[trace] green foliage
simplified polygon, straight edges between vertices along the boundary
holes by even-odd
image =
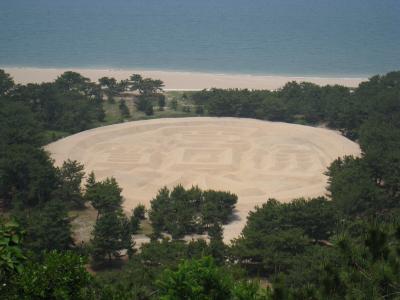
[[[393,227],[385,228],[380,225],[374,225],[369,229],[367,233],[363,238],[363,243],[355,243],[345,236],[339,237],[335,243],[341,252],[341,264],[336,266],[334,265],[327,265],[321,279],[322,283],[320,293],[332,299],[339,299],[348,298],[355,294],[360,299],[374,298],[397,299],[400,289],[400,242],[399,229],[398,225]]]
[[[145,206],[141,204],[139,204],[133,209],[132,214],[130,219],[131,229],[131,233],[133,234],[138,233],[136,232],[140,230],[140,222],[145,219]]]
[[[250,274],[265,276],[275,276],[281,272],[288,272],[291,268],[295,261],[299,259],[311,242],[301,229],[290,229],[286,230],[277,230],[272,233],[267,235],[263,234],[255,235],[250,237],[238,238],[235,242],[231,251],[233,256],[238,259],[243,267],[245,267]]]
[[[135,103],[137,110],[144,112],[145,114],[149,116],[154,114],[153,105],[153,97],[146,95],[140,95],[135,99]]]
[[[186,260],[181,263],[176,271],[169,269],[165,270],[157,282],[159,299],[170,300],[176,300],[183,299],[187,300],[194,299],[215,300],[219,299],[223,300],[227,299],[238,300],[265,300],[270,299],[268,291],[260,288],[259,284],[253,281],[234,281],[232,276],[223,269],[217,266],[211,257],[206,256],[196,260]]]
[[[125,100],[121,99],[123,100],[120,100],[119,107],[120,112],[122,117],[126,118],[130,117],[130,112],[126,104]]]
[[[186,261],[180,264],[177,271],[166,270],[158,283],[159,289],[159,298],[166,300],[171,299],[175,300],[182,299],[188,300],[201,299],[219,299],[223,300],[231,298],[232,295],[231,290],[231,278],[219,270],[210,257],[206,257],[202,259],[191,261]]]
[[[307,290],[310,286],[319,284],[322,274],[326,265],[330,264],[335,265],[339,265],[341,260],[339,252],[330,242],[324,242],[326,243],[308,245],[303,252],[297,255],[295,260],[293,260],[289,268],[286,270],[285,275],[279,274],[270,278],[271,282],[275,284],[278,283],[283,289],[288,290],[292,288],[301,290],[305,288]],[[279,280],[284,279],[283,282]]]
[[[135,100],[135,105],[138,111],[145,111],[148,106],[149,106],[149,102],[147,98],[143,96],[138,96]]]
[[[92,245],[92,256],[95,263],[102,263],[106,257],[110,263],[112,258],[118,258],[124,255],[120,252],[125,249],[130,255],[133,251],[133,243],[131,237],[131,228],[130,223],[124,214],[118,211],[107,211],[99,216],[92,233],[93,237],[91,241]]]
[[[102,77],[98,79],[99,85],[100,83],[101,88],[113,89],[117,86],[117,82],[115,78],[111,77]]]
[[[26,265],[23,272],[16,278],[14,283],[15,287],[14,294],[9,299],[72,299],[88,299],[88,294],[86,290],[91,281],[91,277],[84,267],[85,262],[83,258],[71,252],[66,252],[62,253],[53,251],[45,254],[43,262],[31,262]]]
[[[85,191],[86,193],[88,189],[89,190],[95,186],[96,182],[96,178],[94,173],[93,171],[89,173],[85,184]],[[85,197],[87,196],[85,193]]]
[[[355,214],[382,209],[385,205],[385,199],[382,188],[374,182],[371,169],[366,165],[365,160],[358,158],[347,157],[335,160],[328,169],[327,175],[329,176],[329,185],[328,189],[333,200],[339,209],[348,214]]]
[[[140,229],[140,219],[136,217],[136,216],[132,214],[130,220],[130,228],[131,234],[136,234]]]
[[[158,106],[160,111],[163,111],[166,104],[165,96],[161,94],[160,94],[158,98]]]
[[[53,191],[56,189],[58,181],[56,171],[47,153],[40,148],[36,148],[27,144],[10,145],[5,149],[0,158],[0,197],[8,207],[31,207],[45,202],[49,200]]]
[[[293,116],[296,115],[302,115],[307,122],[311,123],[315,123],[322,120],[324,112],[324,107],[326,100],[325,98],[322,98],[322,88],[317,85],[310,83],[303,82],[301,83],[293,82],[289,82],[279,91],[279,95],[287,108],[289,114]]]
[[[185,105],[183,106],[182,107],[182,112],[189,113],[191,112],[191,107],[189,105]]]
[[[212,190],[206,190],[200,196],[201,198],[200,207],[203,220],[202,221],[203,226],[207,228],[219,222],[223,224],[227,224],[230,221],[238,199],[236,195],[229,192],[216,191]]]
[[[61,89],[65,91],[69,91],[73,90],[82,91],[85,87],[90,81],[88,78],[84,77],[78,73],[70,71],[66,71],[55,80],[55,84]]]
[[[390,114],[388,113],[376,120],[370,120],[364,123],[360,129],[360,146],[364,153],[363,159],[366,166],[369,170],[371,181],[383,189],[388,197],[396,201],[393,203],[386,203],[387,207],[394,206],[398,206],[397,202],[400,191],[400,150],[400,124],[397,120],[400,116],[400,104],[397,115],[393,116],[393,120],[390,120]]]
[[[217,261],[215,262],[221,263],[224,261],[226,254],[226,247],[223,241],[223,229],[221,225],[222,224],[216,223],[212,225],[214,226],[209,227],[208,231],[208,235],[210,239],[209,247],[211,255]]]
[[[21,246],[23,233],[20,227],[16,222],[12,221],[6,222],[0,219],[0,295],[3,291],[8,289],[7,285],[8,285],[11,277],[15,274],[22,272],[23,265],[26,259],[22,252]]]
[[[47,130],[55,130],[73,133],[93,127],[95,122],[103,120],[105,115],[102,106],[102,101],[99,88],[93,83],[89,82],[78,74],[62,74],[54,83],[19,85],[8,95],[9,100],[23,104],[36,114],[38,119]]]
[[[233,289],[233,299],[236,300],[267,300],[271,299],[269,290],[261,288],[259,284],[257,282],[253,281],[241,281],[239,282],[235,282]]]
[[[298,266],[303,266],[303,270],[299,270],[287,277],[280,277],[274,282],[271,297],[275,299],[397,299],[400,291],[399,279],[400,261],[399,251],[400,247],[400,233],[398,221],[383,222],[376,219],[365,222],[353,221],[334,238],[334,243],[328,248],[319,248],[318,255],[308,255],[310,261],[305,261]],[[358,227],[358,231],[354,231],[354,227]],[[292,285],[287,284],[288,278]],[[310,260],[313,256],[314,262]],[[312,269],[308,269],[311,264]]]
[[[330,237],[335,230],[338,219],[338,214],[335,210],[333,204],[325,198],[324,197],[312,198],[307,200],[303,198],[296,199],[289,203],[281,203],[273,199],[271,199],[253,212],[250,212],[247,224],[243,231],[244,235],[253,231],[269,233],[274,230],[281,230],[299,228],[303,230],[310,238],[317,240],[326,239]]]
[[[186,258],[200,258],[203,253],[207,251],[207,246],[205,242],[197,242],[193,241],[188,244],[181,240],[170,240],[165,238],[159,241],[151,241],[150,243],[142,245],[140,256],[148,265],[161,267],[161,269],[167,268],[175,268],[180,262]]]
[[[104,214],[108,212],[118,211],[122,211],[122,205],[123,199],[121,194],[122,190],[119,186],[114,177],[111,178],[107,178],[103,181],[92,183],[94,182],[90,182],[86,187],[86,191],[85,196],[86,200],[90,202],[94,208],[98,211],[99,215]],[[93,176],[91,180],[95,180]]]
[[[4,70],[0,69],[0,97],[5,95],[9,93],[14,86],[15,85],[13,80],[10,76],[10,75],[4,72]]]
[[[242,236],[234,241],[231,250],[232,255],[242,263],[250,273],[268,275],[276,275],[280,272],[289,272],[291,268],[295,263],[304,253],[308,247],[318,240],[326,239],[332,234],[336,227],[338,217],[332,203],[323,198],[316,198],[307,200],[303,199],[298,199],[286,204],[282,204],[275,200],[270,200],[249,214],[246,226],[243,230]]]
[[[171,100],[170,103],[171,109],[176,111],[178,107],[178,102],[175,98]]]
[[[62,167],[58,169],[58,173],[60,178],[61,185],[56,194],[60,200],[61,200],[65,203],[71,203],[73,207],[80,209],[85,208],[85,200],[82,193],[81,186],[85,174],[84,169],[84,165],[76,161],[72,161],[68,159],[68,160],[63,163]]]
[[[159,274],[158,268],[153,268],[149,266],[139,257],[135,255],[124,265],[122,269],[113,270],[111,269],[102,271],[98,273],[90,287],[92,293],[96,295],[96,299],[107,300],[111,299],[115,300],[136,299],[152,299],[155,291],[154,282]]]
[[[87,299],[88,294],[86,288],[90,282],[90,276],[86,271],[84,267],[84,260],[80,257],[70,252],[52,252],[44,254],[43,262],[35,262],[31,256],[28,261],[22,251],[22,232],[18,224],[14,222],[5,223],[1,221],[0,228],[0,293],[3,299]],[[56,228],[60,225],[57,221],[48,228],[49,239],[57,238],[51,241],[56,244],[61,237],[53,234],[52,227]]]
[[[113,103],[114,101],[114,97],[128,89],[127,88],[127,83],[126,81],[122,81],[118,82],[115,78],[105,77],[103,77],[98,80],[100,88],[104,93],[107,97],[109,102]]]
[[[373,102],[370,91],[364,93],[362,85],[354,94],[349,88],[341,86],[325,86],[321,87],[311,83],[305,83],[289,82],[284,87],[277,91],[255,91],[231,89],[232,90],[213,89],[209,91],[205,90],[193,93],[192,98],[197,105],[204,106],[206,110],[210,115],[221,116],[244,117],[290,122],[309,124],[323,123],[328,124],[333,128],[338,128],[346,135],[352,138],[356,138],[358,134],[358,130],[368,114],[373,111],[364,105],[367,97],[369,101]],[[399,73],[393,74],[389,73],[391,78],[390,82],[392,87],[396,86],[396,79]],[[383,86],[377,90],[384,90]],[[369,90],[368,86],[365,90]]]
[[[144,109],[146,110],[144,111],[147,116],[150,116],[154,114],[154,112],[153,105],[149,104],[151,105],[146,105],[148,106]]]
[[[164,87],[164,83],[160,80],[155,80],[148,78],[142,78],[142,76],[137,74],[133,74],[130,78],[129,85],[131,91],[137,91],[142,95],[152,95],[163,91],[162,88]]]
[[[140,220],[144,220],[145,218],[145,214],[146,210],[144,205],[143,204],[139,204],[134,208],[133,213],[133,215]]]
[[[399,177],[400,164],[400,154],[398,150],[400,145],[400,104],[398,100],[400,96],[400,72],[394,72],[381,76],[374,76],[368,81],[360,84],[344,107],[348,109],[343,116],[349,121],[342,123],[344,132],[358,138],[364,155],[360,158],[354,158],[348,157],[335,161],[330,167],[327,173],[330,185],[329,189],[333,200],[343,212],[354,215],[384,213],[389,209],[399,207],[400,183]]]
[[[171,233],[173,238],[180,238],[187,234],[198,233],[202,233],[210,226],[218,222],[225,224],[229,222],[233,212],[237,199],[236,195],[226,192],[214,191],[210,190],[206,191],[202,191],[197,187],[185,190],[180,184],[170,191],[165,187],[159,191],[158,195],[151,201],[151,208],[149,211],[149,218],[156,233],[166,232]]]
[[[8,145],[23,144],[38,146],[42,145],[43,138],[41,129],[42,125],[38,120],[37,114],[35,114],[27,107],[21,103],[9,101],[0,101],[0,129],[1,127],[0,136],[0,149]]]
[[[156,281],[162,272],[167,268],[175,270],[179,264],[184,260],[193,258],[200,259],[203,254],[207,253],[207,246],[206,242],[202,240],[186,243],[183,241],[173,241],[164,239],[160,241],[154,241],[143,245],[140,252],[131,257],[121,269],[102,272],[97,274],[94,288],[96,295],[100,295],[99,299],[148,299],[157,298],[157,290]]]
[[[134,226],[123,213],[122,206],[123,199],[121,193],[122,190],[114,178],[108,178],[100,182],[96,182],[93,172],[91,173],[87,184],[85,197],[99,213],[92,233],[91,248],[92,259],[95,264],[103,263],[106,257],[110,263],[112,258],[119,258],[124,255],[120,251],[126,251],[129,256],[133,254],[133,248],[134,244],[132,240],[131,235],[135,229]]]
[[[204,110],[203,106],[198,105],[197,107],[196,105],[195,112],[195,113],[199,115],[203,115],[204,114]]]
[[[229,90],[213,89],[209,91],[204,90],[193,94],[192,98],[197,106],[204,106],[204,107],[210,115],[221,116],[246,117],[265,119],[269,113],[265,104],[264,101],[270,101],[274,95],[272,92],[266,91],[259,91],[239,90],[235,89]]]
[[[29,212],[24,212],[21,218],[21,223],[25,225],[26,234],[24,248],[32,251],[35,255],[40,256],[42,251],[51,251],[53,250],[64,251],[72,248],[73,244],[70,220],[68,216],[68,212],[64,203],[58,200],[51,200],[45,204],[34,209]]]
[[[43,139],[41,129],[41,125],[37,120],[37,116],[22,104],[9,101],[0,101],[0,196],[3,201],[3,205],[7,207],[18,205],[35,205],[40,202],[48,200],[51,190],[54,189],[57,183],[55,170],[47,154],[38,146],[42,145]]]

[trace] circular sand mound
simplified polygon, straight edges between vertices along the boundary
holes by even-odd
[[[162,186],[172,187],[178,184],[188,187],[196,185],[204,189],[226,190],[237,194],[239,198],[237,206],[237,220],[225,227],[225,241],[238,236],[245,223],[248,212],[270,198],[287,201],[297,197],[310,197],[324,195],[327,178],[323,174],[330,163],[338,157],[345,155],[358,155],[360,150],[357,144],[330,130],[291,124],[270,122],[248,119],[226,118],[184,118],[180,119],[161,119],[131,122],[94,129],[77,134],[48,145],[47,149],[59,166],[66,159],[78,160],[83,163],[88,171],[94,171],[98,180],[114,176],[123,189],[123,194],[126,199],[124,205],[128,211],[139,203],[143,203],[148,207],[151,200]]]

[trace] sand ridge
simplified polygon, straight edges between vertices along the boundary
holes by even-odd
[[[122,187],[125,199],[124,208],[129,211],[139,203],[143,203],[148,207],[151,200],[162,186],[172,187],[179,184],[189,187],[195,184],[204,189],[226,190],[237,194],[239,198],[237,206],[237,219],[225,227],[225,240],[228,241],[239,235],[245,223],[248,212],[264,202],[269,198],[276,198],[281,201],[288,201],[297,197],[310,197],[322,195],[326,192],[327,178],[323,174],[330,163],[338,157],[345,155],[360,155],[360,150],[357,144],[330,130],[299,125],[250,119],[198,117],[197,118],[163,119],[130,122],[88,130],[63,139],[51,144],[46,147],[58,165],[68,158],[83,162],[87,171],[94,171],[99,180],[113,175]]]
[[[65,71],[69,70],[77,72],[95,81],[104,76],[114,77],[118,80],[128,79],[134,73],[140,74],[144,76],[156,79],[160,79],[164,81],[166,90],[199,90],[211,88],[268,89],[277,89],[282,87],[288,82],[292,81],[303,82],[301,81],[311,82],[320,85],[333,85],[337,84],[352,87],[357,87],[362,81],[366,81],[368,78],[356,77],[333,77],[299,76],[269,75],[241,74],[222,74],[198,72],[177,71],[147,70],[134,69],[130,70],[102,69],[94,69],[72,68],[68,69],[56,68],[42,68],[10,67],[5,69],[6,72],[11,74],[15,81],[22,84],[33,83],[49,82],[54,80]]]

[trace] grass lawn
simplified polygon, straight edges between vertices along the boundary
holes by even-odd
[[[199,116],[195,112],[195,107],[190,98],[191,92],[169,91],[165,92],[166,100],[166,106],[163,110],[159,110],[158,106],[154,106],[154,115],[147,115],[143,112],[137,110],[134,104],[133,96],[116,97],[115,102],[111,103],[107,101],[104,101],[103,107],[105,111],[105,121],[97,124],[96,127],[114,124],[123,122],[162,118],[167,118],[190,117]],[[125,102],[131,115],[130,117],[123,118],[120,113],[119,104],[122,98]],[[173,100],[177,101],[177,110],[172,109],[171,104]]]

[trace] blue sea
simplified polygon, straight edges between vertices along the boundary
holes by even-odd
[[[278,75],[363,76],[400,69],[400,0],[394,0],[0,0],[0,66],[105,68],[127,69],[132,68],[164,70],[200,71],[221,73],[274,74]]]

